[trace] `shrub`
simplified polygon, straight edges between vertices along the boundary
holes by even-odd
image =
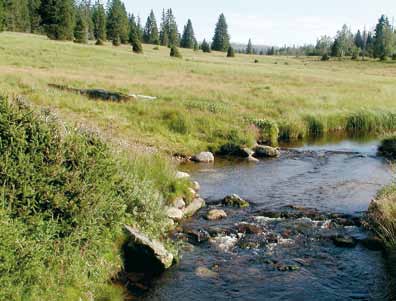
[[[121,41],[119,36],[115,37],[112,41],[113,46],[119,46],[121,45]]]
[[[254,63],[259,63],[259,61],[260,60],[256,59],[255,58]]]
[[[172,46],[170,51],[170,55],[171,57],[182,58],[182,56],[179,50],[176,46]]]
[[[261,119],[256,119],[252,121],[253,125],[257,127],[260,131],[260,133],[259,142],[263,144],[268,144],[276,146],[278,143],[279,133],[279,129],[277,123],[271,120]]]
[[[207,40],[204,40],[201,45],[201,48],[204,53],[209,53],[211,52],[211,48],[208,42],[205,41]]]
[[[229,46],[227,53],[227,57],[235,57],[235,52],[232,46]]]
[[[396,159],[396,138],[394,135],[393,137],[389,137],[383,140],[382,141],[378,149],[379,153],[384,156],[391,159]]]
[[[392,60],[395,60],[396,62],[396,53],[392,55]]]
[[[15,103],[0,98],[0,300],[84,300],[89,294],[91,299],[122,299],[122,292],[108,283],[121,267],[120,245],[123,240],[122,225],[126,223],[137,226],[154,238],[164,235],[163,194],[159,191],[171,191],[171,185],[179,185],[162,170],[161,181],[157,171],[147,172],[153,169],[153,164],[148,161],[133,164],[120,154],[115,155],[95,134],[71,131],[65,134],[50,114],[38,115],[22,102]]]
[[[155,50],[160,50],[159,46],[156,46],[152,49]]]
[[[169,111],[171,112],[166,112],[164,113],[162,118],[167,124],[169,129],[174,132],[176,133],[183,134],[187,134],[189,131],[189,124],[186,117],[180,112],[178,111]]]
[[[330,56],[326,53],[321,57],[321,61],[329,61],[330,60]]]
[[[104,41],[100,39],[98,39],[95,44],[95,45],[102,46],[104,45]]]

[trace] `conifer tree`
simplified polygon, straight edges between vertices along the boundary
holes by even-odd
[[[4,20],[6,29],[10,31],[26,32],[30,32],[30,26],[29,5],[28,0],[3,0],[4,2],[3,7],[4,5]]]
[[[210,53],[211,52],[211,48],[208,42],[204,39],[201,45],[201,47],[202,51],[206,53]]]
[[[168,45],[169,47],[174,46],[178,46],[179,44],[179,34],[177,25],[172,9],[168,9],[166,17],[167,17],[168,29],[169,27],[168,38],[169,40]]]
[[[130,36],[130,40],[132,47],[132,51],[135,53],[142,53],[143,51],[143,50],[140,39],[138,33],[136,24],[130,24],[134,26],[131,26]],[[133,22],[134,23],[134,20],[131,18]]]
[[[355,41],[355,46],[362,50],[363,50],[364,46],[364,42],[363,37],[360,30],[358,30],[357,35],[356,33],[355,38],[354,43]]]
[[[161,22],[160,27],[160,44],[163,46],[168,46],[169,42],[169,28],[165,11],[165,9],[163,9]]]
[[[74,31],[74,36],[76,44],[77,43],[81,43],[86,44],[88,41],[88,27],[87,20],[85,14],[84,7],[79,7],[76,18],[76,23]]]
[[[227,51],[229,46],[230,46],[230,37],[228,33],[228,28],[224,14],[221,14],[218,21],[216,25],[214,37],[213,38],[212,49],[218,51],[223,51],[223,52]]]
[[[376,25],[374,41],[374,57],[379,58],[383,60],[392,55],[394,48],[394,33],[388,19],[385,15],[382,15],[378,22],[378,24]]]
[[[41,0],[29,0],[28,3],[29,9],[30,27],[30,31],[33,33],[40,33],[42,30],[40,25],[41,21],[40,11],[39,13],[40,8]]]
[[[149,16],[147,19],[146,25],[144,29],[143,36],[143,40],[145,43],[157,45],[159,44],[159,35],[158,28],[155,16],[153,11],[152,9]]]
[[[73,35],[75,20],[75,8],[73,0],[42,0],[40,7],[40,15],[42,20],[42,24],[46,33],[49,38],[59,40],[73,40]]]
[[[144,29],[143,29],[140,16],[138,16],[137,19],[136,24],[137,32],[139,39],[139,40],[143,40]]]
[[[4,0],[0,0],[0,32],[4,30],[4,15],[5,17],[4,10]]]
[[[183,34],[181,39],[180,46],[183,48],[188,48],[192,49],[196,43],[196,41],[192,23],[190,19],[188,19],[188,21],[184,28]]]
[[[197,40],[195,40],[194,43],[194,49],[193,47],[194,51],[198,51],[199,49],[199,45]]]
[[[227,53],[227,57],[235,57],[235,52],[233,47],[231,46],[229,46]]]
[[[102,45],[106,39],[106,13],[103,4],[98,0],[97,0],[94,7],[93,11],[93,15],[92,20],[93,18],[94,32],[94,36],[97,41],[96,44],[98,45]]]
[[[118,45],[117,40],[118,40],[122,43],[127,43],[128,41],[129,26],[128,21],[128,16],[126,11],[125,6],[120,0],[110,0],[108,5],[107,28],[107,35],[108,39],[112,40],[114,45]]]
[[[246,52],[248,54],[253,54],[253,46],[250,38],[247,45]]]

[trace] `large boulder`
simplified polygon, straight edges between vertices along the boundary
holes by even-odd
[[[257,145],[254,149],[255,152],[254,155],[257,158],[264,158],[268,157],[270,158],[275,157],[279,157],[280,155],[280,151],[277,149],[269,146]]]
[[[173,202],[173,206],[179,209],[184,209],[186,205],[184,199],[181,197],[176,198]]]
[[[207,213],[206,218],[207,219],[211,221],[218,220],[224,218],[228,217],[227,216],[226,212],[223,210],[216,209],[212,209]]]
[[[195,198],[183,211],[185,217],[190,217],[194,215],[195,215],[196,212],[205,206],[205,201],[201,198]]]
[[[222,201],[223,205],[229,206],[231,207],[246,208],[250,206],[249,202],[243,199],[239,196],[235,194],[228,196],[226,196]]]
[[[175,221],[181,221],[183,218],[183,211],[178,208],[174,207],[170,207],[166,208],[166,213],[167,217]]]
[[[152,240],[144,234],[132,227],[125,225],[126,231],[130,238],[124,249],[126,260],[129,267],[126,267],[127,270],[143,271],[151,271],[153,274],[162,272],[172,266],[174,257],[171,253],[167,251],[162,243],[156,240]]]
[[[195,162],[202,163],[209,163],[214,162],[214,157],[213,153],[209,152],[202,152],[192,157],[191,160]]]

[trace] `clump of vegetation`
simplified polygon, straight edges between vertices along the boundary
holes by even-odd
[[[233,47],[231,46],[229,46],[227,53],[227,57],[231,58],[234,57],[235,57],[235,51]]]
[[[277,123],[271,120],[263,119],[254,119],[256,120],[252,120],[253,125],[257,127],[259,130],[259,136],[257,140],[262,144],[267,144],[275,146],[278,144],[279,133],[279,129]]]
[[[392,60],[396,61],[396,53],[392,55]]]
[[[121,226],[126,223],[138,227],[153,238],[165,238],[166,218],[163,213],[164,199],[186,189],[187,185],[176,181],[169,166],[141,157],[132,160],[121,154],[115,154],[94,134],[69,130],[65,132],[50,114],[39,115],[23,102],[10,102],[2,98],[0,104],[0,300],[68,300],[91,299],[122,300],[122,292],[108,283],[122,267],[120,247],[124,239]]]
[[[176,46],[171,46],[170,53],[170,55],[171,57],[182,58],[182,56],[179,50]]]
[[[204,39],[201,45],[201,50],[205,53],[209,53],[211,52],[211,48],[208,42]]]
[[[186,134],[188,133],[190,129],[190,125],[187,118],[181,112],[177,111],[167,111],[169,112],[164,112],[162,118],[165,122],[170,130],[176,133],[182,134]]]
[[[256,59],[255,58],[254,63],[259,63],[259,61],[260,60]]]
[[[320,137],[324,135],[325,131],[325,126],[322,120],[314,116],[307,116],[306,119],[309,137]]]
[[[329,61],[330,59],[330,57],[326,52],[323,56],[322,54],[321,61]]]
[[[389,137],[383,140],[382,140],[381,144],[378,149],[379,153],[380,154],[390,159],[396,159],[396,138],[394,135],[393,137]]]

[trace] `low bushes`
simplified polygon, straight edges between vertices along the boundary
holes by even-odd
[[[383,140],[380,145],[378,150],[380,154],[390,159],[396,159],[396,138],[394,135],[393,137],[389,137]]]
[[[49,114],[39,115],[22,102],[8,101],[2,98],[0,104],[0,300],[85,300],[89,299],[122,300],[122,292],[108,282],[122,267],[120,247],[124,239],[121,226],[126,223],[137,227],[154,238],[165,237],[164,199],[187,189],[187,185],[174,180],[172,169],[159,158],[152,160],[138,156],[133,160],[122,154],[115,154],[94,134],[72,130],[65,131]]]

